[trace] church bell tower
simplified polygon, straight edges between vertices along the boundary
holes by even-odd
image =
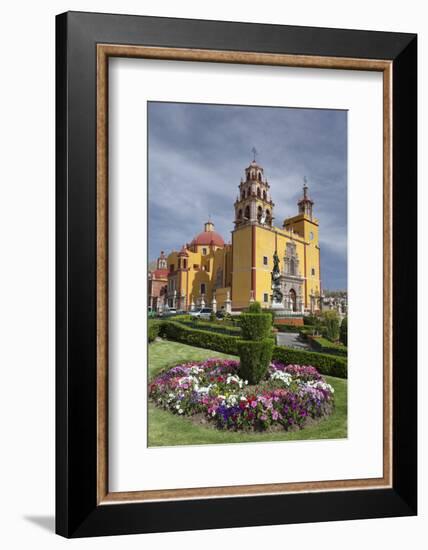
[[[234,203],[235,211],[235,229],[250,224],[258,223],[262,225],[272,226],[273,218],[273,210],[274,204],[271,199],[270,186],[264,175],[263,169],[256,161],[256,150],[253,149],[254,156],[253,160],[245,170],[245,179],[241,179],[239,186],[239,195]]]

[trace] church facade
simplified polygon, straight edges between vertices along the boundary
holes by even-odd
[[[166,259],[167,287],[164,299],[164,306],[186,311],[205,306],[211,307],[215,310],[223,309],[227,312],[245,310],[252,301],[259,301],[265,309],[272,306],[272,273],[275,251],[280,259],[280,282],[284,309],[294,315],[318,309],[321,291],[319,224],[313,213],[314,203],[308,193],[308,187],[305,180],[302,196],[297,205],[297,215],[284,220],[280,228],[274,224],[274,206],[270,185],[265,177],[263,168],[254,160],[245,170],[245,175],[238,187],[239,193],[234,204],[234,228],[231,234],[231,241],[227,243],[216,231],[212,220],[205,223],[204,230],[178,251],[171,252]]]

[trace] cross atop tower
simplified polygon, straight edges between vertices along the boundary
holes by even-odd
[[[257,161],[256,160],[256,156],[258,153],[257,149],[256,149],[254,145],[251,151],[253,154],[253,162]]]

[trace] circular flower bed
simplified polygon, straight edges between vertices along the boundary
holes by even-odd
[[[334,407],[334,391],[313,366],[287,365],[277,362],[271,363],[266,379],[256,386],[249,386],[247,382],[238,376],[240,361],[216,359],[210,359],[206,361],[178,365],[161,372],[149,385],[149,395],[155,404],[176,414],[192,416],[198,419],[211,422],[219,429],[244,430],[292,429],[301,428],[311,420],[320,418],[331,413]]]

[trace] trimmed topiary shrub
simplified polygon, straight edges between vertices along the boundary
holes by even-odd
[[[272,322],[272,318],[271,314],[261,312],[260,303],[256,302],[251,306],[255,306],[254,310],[259,309],[259,312],[243,313],[240,317],[240,323],[242,338],[237,344],[238,355],[240,356],[240,375],[251,384],[257,384],[266,374],[271,360],[274,343],[271,337]]]
[[[239,369],[240,375],[243,379],[248,380],[248,384],[257,384],[266,374],[271,361],[272,353],[274,345],[274,341],[271,339],[263,339],[265,340],[256,341],[238,340],[237,345],[237,349],[240,360],[240,365]]]
[[[270,314],[258,313],[243,313],[240,317],[240,326],[243,340],[261,340],[266,338],[270,335],[272,326]]]
[[[262,310],[260,302],[256,301],[249,305],[248,312],[249,313],[251,313],[258,314],[262,312]]]
[[[347,345],[347,317],[344,317],[341,324],[340,331],[340,340],[346,347]]]

